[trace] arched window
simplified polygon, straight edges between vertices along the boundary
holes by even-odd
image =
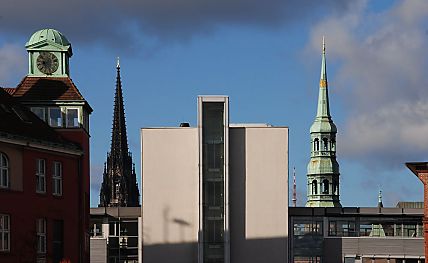
[[[336,180],[333,180],[333,194],[337,195],[338,194],[337,190],[338,192],[338,185]]]
[[[323,143],[324,151],[327,151],[328,149],[328,139],[327,138],[323,138]]]
[[[9,162],[6,154],[0,152],[0,188],[8,188],[9,186]]]
[[[324,179],[323,182],[322,187],[323,185],[323,194],[329,194],[329,181],[326,179]]]
[[[332,151],[335,151],[335,143],[336,143],[334,139],[331,141],[331,147]]]
[[[314,140],[314,151],[319,151],[319,140],[320,139],[316,138]]]
[[[312,183],[312,194],[317,194],[317,180],[313,180]]]

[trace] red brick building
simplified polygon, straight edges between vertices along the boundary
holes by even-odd
[[[0,262],[60,262],[65,259],[71,262],[89,262],[89,136],[89,114],[93,111],[69,76],[69,59],[72,54],[71,45],[65,37],[56,30],[46,29],[35,32],[26,45],[29,57],[29,72],[16,88],[0,89],[0,201]]]
[[[424,233],[425,255],[425,259],[427,259],[428,257],[428,162],[410,162],[406,163],[406,165],[422,182],[424,186],[424,217],[423,221],[424,229]]]

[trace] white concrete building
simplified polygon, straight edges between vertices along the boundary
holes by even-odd
[[[148,128],[141,129],[143,209],[143,263],[164,262],[187,262],[224,262],[228,263],[247,262],[287,262],[288,254],[288,127],[274,127],[264,124],[255,124],[229,125],[229,98],[225,96],[199,96],[198,101],[198,127]]]

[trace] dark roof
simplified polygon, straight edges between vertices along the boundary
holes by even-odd
[[[13,94],[14,97],[20,97],[20,100],[26,101],[37,100],[79,100],[84,101],[83,97],[75,85],[69,77],[34,77],[26,76],[20,83]]]
[[[40,143],[40,144],[80,151],[82,149],[76,144],[66,140],[58,133],[35,115],[26,107],[21,104],[3,89],[0,89],[0,137],[4,138],[21,140]]]
[[[425,173],[428,172],[428,162],[406,162],[406,166],[417,176],[418,176],[418,173],[425,172]]]
[[[350,216],[423,216],[424,212],[423,209],[417,208],[409,208],[387,207],[380,208],[378,207],[320,207],[289,207],[289,216],[331,216],[335,217]]]
[[[14,88],[3,88],[5,92],[6,91],[8,94],[13,95],[13,93],[14,93],[16,89]]]

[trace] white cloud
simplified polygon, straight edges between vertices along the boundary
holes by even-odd
[[[360,2],[351,12],[326,19],[313,28],[308,50],[319,52],[321,36],[325,34],[327,38],[327,60],[339,63],[340,68],[334,76],[329,76],[330,83],[342,96],[347,112],[346,123],[339,128],[338,144],[341,157],[358,159],[371,165],[375,163],[391,167],[398,166],[407,161],[427,159],[428,149],[428,75],[426,71],[428,64],[428,38],[426,25],[428,24],[428,1],[398,1],[389,10],[378,13],[369,12],[366,8],[366,2]]]
[[[26,75],[23,71],[26,67],[25,53],[23,53],[23,48],[19,45],[10,44],[6,44],[0,47],[0,86],[7,85],[11,86],[15,86],[17,84],[10,85],[9,81],[14,80],[19,76]]]

